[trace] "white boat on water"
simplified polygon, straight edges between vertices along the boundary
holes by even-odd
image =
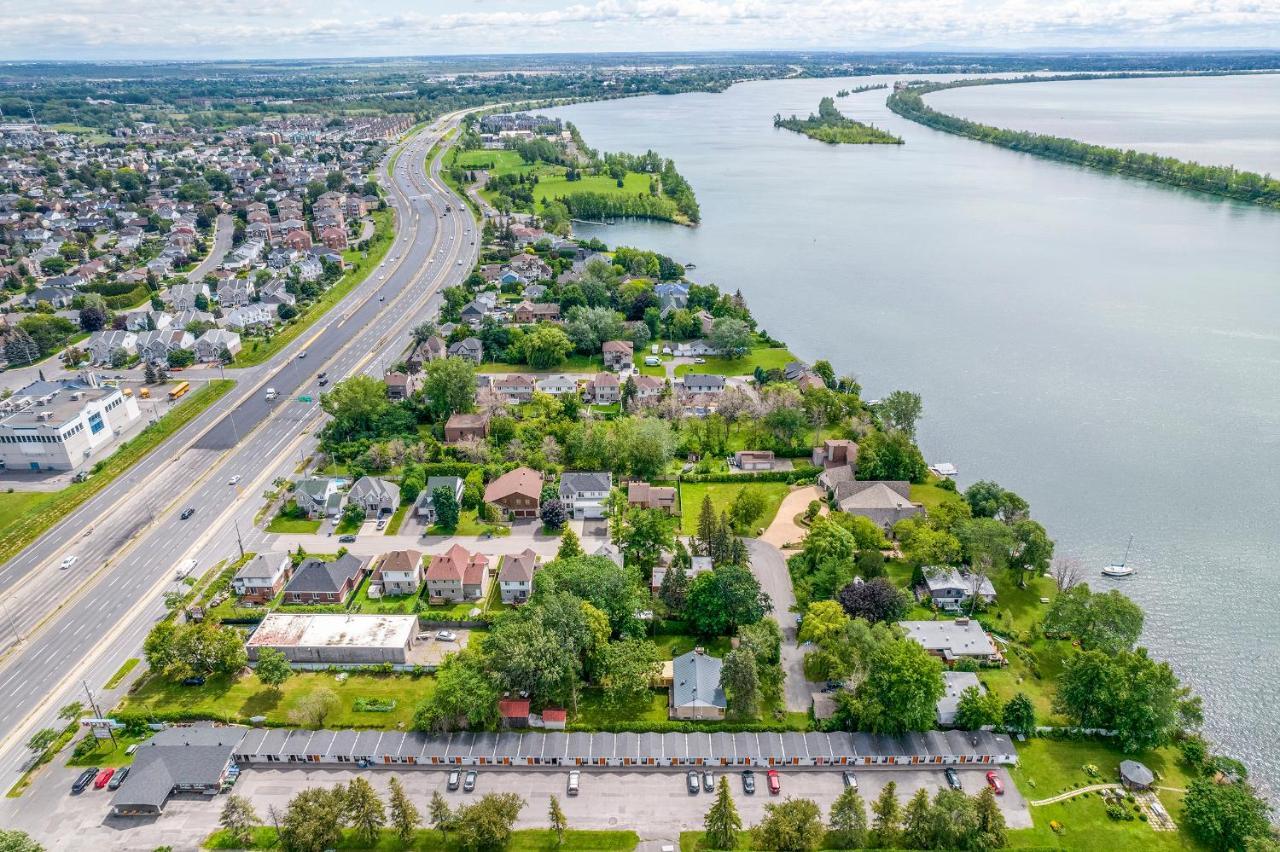
[[[1133,575],[1137,572],[1134,567],[1127,565],[1127,560],[1133,539],[1132,534],[1126,547],[1124,558],[1118,563],[1114,563],[1103,567],[1101,570],[1103,576],[1118,578],[1128,577]]]

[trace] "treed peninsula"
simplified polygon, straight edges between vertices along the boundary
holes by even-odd
[[[784,119],[779,113],[774,116],[774,126],[789,130],[829,144],[904,144],[902,139],[878,128],[846,117],[836,109],[834,98],[825,97],[820,100],[818,114],[801,119],[794,115]]]

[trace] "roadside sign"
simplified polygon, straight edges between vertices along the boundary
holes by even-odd
[[[308,395],[302,395],[298,397],[298,401],[302,403],[310,403],[313,401],[312,396]]]

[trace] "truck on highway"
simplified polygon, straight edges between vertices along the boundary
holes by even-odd
[[[277,391],[273,388],[269,388],[266,390],[265,397],[266,401],[273,401],[278,397]]]
[[[196,560],[189,558],[180,563],[177,568],[175,574],[175,579],[180,580],[184,579],[193,572],[197,564]]]
[[[168,393],[168,398],[170,401],[174,401],[187,394],[190,389],[189,382],[183,381],[174,386]]]

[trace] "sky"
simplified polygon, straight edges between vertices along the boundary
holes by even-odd
[[[416,0],[269,0],[265,3],[241,0],[60,0],[46,5],[25,0],[0,0],[0,60],[220,59],[437,55],[441,54],[770,49],[888,50],[920,47],[936,49],[1137,48],[1280,48],[1280,0]]]

